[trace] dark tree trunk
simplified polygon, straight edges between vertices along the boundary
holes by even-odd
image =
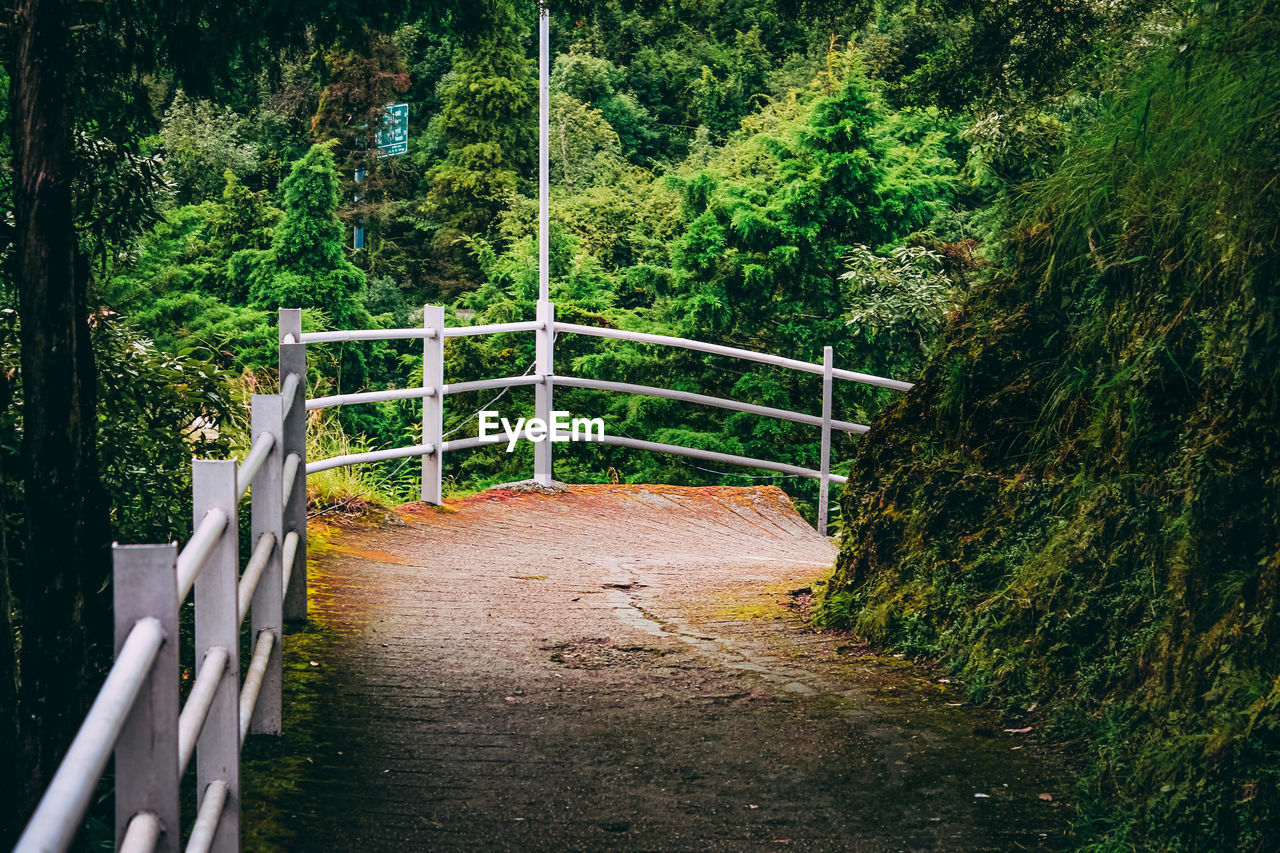
[[[18,695],[17,666],[14,625],[11,620],[13,605],[10,582],[14,565],[13,543],[9,540],[7,518],[9,511],[6,498],[8,487],[5,481],[9,472],[5,470],[4,458],[0,456],[0,733],[16,733],[18,729],[17,699]],[[0,850],[12,844],[17,832],[18,815],[10,816],[11,806],[0,809]],[[16,767],[18,763],[15,737],[0,735],[0,767]],[[6,411],[11,402],[8,381],[0,364],[0,423],[4,422]],[[6,796],[6,800],[13,801],[16,797]]]
[[[94,361],[90,343],[83,268],[79,263],[72,198],[73,139],[68,107],[69,91],[71,6],[63,0],[17,0],[13,25],[11,75],[11,113],[14,159],[14,273],[19,295],[22,359],[25,546],[21,571],[12,588],[22,614],[17,778],[21,780],[16,804],[23,818],[30,813],[75,732],[88,704],[91,651],[107,641],[105,599],[98,591],[107,574],[107,520],[97,468]]]

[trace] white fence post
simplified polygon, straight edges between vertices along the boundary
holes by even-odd
[[[422,445],[430,444],[433,448],[432,452],[421,457],[422,475],[421,498],[424,503],[438,505],[442,503],[443,419],[443,386],[444,336],[445,316],[443,307],[423,305],[423,327],[436,329],[435,337],[423,339],[423,363],[422,384],[424,388],[435,388],[434,395],[422,397]]]
[[[284,534],[282,481],[283,465],[283,422],[282,399],[280,395],[253,395],[251,403],[251,434],[254,438],[266,432],[276,438],[270,453],[254,479],[251,496],[251,547],[256,547],[263,536],[273,537],[274,545],[256,587],[251,604],[251,637],[254,643],[262,631],[270,631],[276,636],[250,724],[252,733],[281,734],[283,593],[281,556]]]
[[[237,461],[194,460],[193,465],[194,516],[197,526],[208,511],[216,509],[224,513],[229,521],[195,581],[195,643],[197,679],[210,649],[220,647],[226,650],[227,661],[197,743],[197,797],[203,803],[211,783],[223,782],[227,789],[227,798],[210,850],[214,853],[238,853],[240,796],[239,775],[239,693],[240,687],[238,602]]]
[[[539,377],[539,384],[535,386],[535,416],[546,425],[547,435],[545,439],[534,443],[535,450],[534,479],[539,485],[550,486],[553,479],[553,468],[551,426],[553,405],[554,347],[555,328],[554,323],[554,303],[547,301],[539,301],[537,311],[537,322],[541,325],[536,332],[536,353],[535,372]]]
[[[298,461],[290,495],[284,506],[283,534],[297,533],[297,545],[291,565],[282,569],[289,577],[289,587],[285,592],[283,613],[285,620],[306,621],[308,584],[306,558],[307,551],[306,440],[307,412],[305,407],[306,391],[306,347],[301,342],[301,309],[279,309],[279,377],[282,392],[290,375],[297,377],[292,403],[283,413],[282,453],[286,464],[290,456],[296,454]],[[283,538],[277,547],[284,548]]]
[[[178,761],[179,675],[179,646],[176,568],[177,550],[176,544],[123,546],[113,545],[113,580],[114,640],[117,655],[137,620],[152,616],[160,621],[165,638],[115,745],[115,842],[119,849],[132,818],[141,812],[155,815],[162,830],[155,848],[160,853],[177,853],[181,839]]]
[[[824,349],[823,360],[822,421],[818,518],[818,532],[825,537],[828,531],[830,472],[830,457],[832,424],[833,358],[833,348],[827,345]]]

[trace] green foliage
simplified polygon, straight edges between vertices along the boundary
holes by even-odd
[[[1168,4],[1145,0],[1100,4],[1076,0],[934,0],[920,4],[883,4],[868,40],[876,71],[891,83],[891,90],[900,103],[929,104],[957,110],[979,103],[1007,105],[1059,94],[1080,76],[1097,72],[1084,66],[1106,55],[1108,42],[1125,40],[1145,14]]]
[[[661,153],[657,145],[661,135],[650,112],[633,94],[623,88],[623,72],[609,60],[586,53],[571,52],[556,57],[550,81],[551,91],[563,94],[595,109],[617,135],[623,152],[634,163],[643,164],[653,162]]]
[[[270,243],[273,224],[280,215],[259,192],[250,191],[229,176],[221,203],[211,202],[172,209],[141,244],[135,257],[122,264],[102,286],[102,298],[165,351],[176,352],[195,347],[208,348],[219,363],[258,368],[275,364],[275,340],[265,313],[246,307],[248,278],[257,266],[245,261],[258,258]]]
[[[367,312],[376,318],[384,315],[389,321],[388,325],[393,328],[403,328],[409,325],[409,307],[402,289],[396,281],[388,276],[371,281],[362,301]]]
[[[140,154],[129,145],[122,145],[105,138],[79,132],[75,137],[76,174],[73,184],[76,223],[82,251],[87,258],[106,266],[111,252],[117,247],[129,245],[160,219],[160,208],[171,194],[172,186],[163,173],[163,163],[159,156]]]
[[[922,357],[927,354],[952,303],[952,283],[945,273],[943,257],[922,247],[900,247],[891,251],[887,257],[878,256],[864,245],[856,245],[844,260],[849,269],[839,277],[846,282],[850,308],[846,316],[846,321],[865,335],[870,343],[897,349],[905,348]]]
[[[552,172],[552,180],[563,185],[568,194],[595,184],[615,184],[620,178],[627,163],[621,159],[621,148],[618,136],[599,110],[592,108],[568,95],[556,93],[551,96],[550,134],[551,154],[555,167]]]
[[[1280,470],[1276,441],[1280,259],[1277,248],[1280,101],[1275,96],[1277,9],[1273,0],[1254,0],[1226,6],[1193,6],[1094,121],[1072,140],[1061,163],[1024,190],[1006,249],[1011,268],[973,290],[945,327],[944,340],[912,395],[886,413],[854,462],[844,504],[846,535],[824,617],[881,643],[943,658],[978,698],[999,703],[1016,720],[1036,705],[1059,736],[1077,738],[1085,756],[1080,829],[1092,849],[1273,849],[1280,803],[1277,647],[1280,643],[1278,530]]]
[[[556,60],[569,66],[557,75],[569,94],[599,109],[620,136],[625,156],[638,165],[677,164],[700,131],[721,143],[770,97],[786,91],[797,74],[804,85],[819,68],[814,55],[830,48],[831,34],[848,35],[866,15],[866,4],[837,4],[838,9],[774,0],[715,0],[693,4],[668,0],[650,4],[620,3],[597,4],[585,19],[566,16],[556,21],[557,30],[577,35],[567,54]]]
[[[550,81],[552,91],[559,92],[584,103],[597,104],[616,95],[623,79],[622,73],[610,60],[589,54],[570,51],[556,57]]]
[[[772,348],[790,347],[813,357],[824,343],[838,344],[846,336],[837,323],[843,307],[840,291],[831,285],[840,259],[851,244],[889,244],[925,224],[951,191],[955,167],[944,155],[916,156],[909,167],[896,168],[894,151],[905,149],[870,96],[865,80],[855,70],[828,95],[764,116],[757,132],[726,148],[707,168],[682,179],[688,229],[677,247],[676,261],[689,282],[686,295],[677,299],[685,331],[754,338]],[[847,350],[840,355],[879,367],[888,365],[869,347],[855,354]]]
[[[260,161],[257,145],[244,141],[244,119],[225,107],[221,107],[208,100],[189,99],[184,92],[178,91],[163,118],[160,133],[167,171],[177,187],[177,198],[182,204],[216,198],[225,185],[224,173],[230,172],[238,179],[242,179],[256,171]]]
[[[227,417],[231,407],[230,376],[194,353],[172,355],[162,352],[107,312],[93,316],[92,337],[98,372],[98,443],[101,477],[109,499],[112,537],[124,543],[165,541],[190,534],[191,456],[224,457],[228,447],[227,437],[211,427]],[[0,518],[4,560],[19,560],[21,491],[18,461],[22,431],[22,387],[16,373],[20,355],[17,315],[12,310],[0,310],[0,422],[5,426],[0,447],[0,504],[12,513]]]
[[[274,232],[270,250],[254,259],[250,283],[250,300],[257,307],[268,311],[280,307],[320,308],[341,328],[362,328],[368,326],[368,318],[359,301],[366,284],[366,276],[346,258],[343,247],[344,229],[335,216],[338,202],[339,177],[327,146],[317,144],[296,164],[283,184],[284,214]]]
[[[457,54],[451,78],[445,82],[441,93],[442,109],[433,129],[448,150],[444,160],[428,173],[427,213],[440,224],[436,244],[445,247],[463,235],[486,233],[531,164],[536,145],[535,117],[536,89],[531,63],[525,58],[522,42],[528,33],[507,5],[487,4],[491,14],[482,33]]]

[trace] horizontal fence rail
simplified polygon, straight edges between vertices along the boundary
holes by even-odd
[[[338,406],[410,399],[419,399],[436,395],[437,389],[432,386],[422,388],[394,389],[371,392],[364,392],[307,399],[305,407],[309,411]]]
[[[343,455],[307,464],[306,469],[306,474],[312,474],[344,466],[422,456],[431,454],[435,452],[434,446],[429,444]]]
[[[543,324],[538,321],[493,324],[471,326],[449,327],[444,329],[444,338],[519,332],[526,331],[537,331],[543,328]]]
[[[177,853],[181,839],[181,781],[194,759],[196,765],[195,818],[185,850],[230,853],[240,850],[240,755],[248,733],[281,733],[281,652],[284,618],[306,618],[305,488],[297,488],[299,470],[305,470],[305,354],[299,311],[281,311],[281,394],[252,396],[251,445],[241,462],[196,460],[192,464],[193,534],[180,550],[176,544],[113,546],[115,659],[83,723],[15,847],[16,853],[59,853],[73,846],[109,760],[115,761],[115,843],[118,851]],[[178,613],[190,595],[194,598],[195,680],[181,703]],[[252,550],[242,573],[238,550],[240,499],[249,492]],[[253,651],[242,684],[239,659],[240,629],[249,618]],[[354,341],[388,336],[355,333]]]
[[[689,392],[625,383],[574,377],[556,376],[556,385],[659,397],[694,403],[816,426],[823,426],[823,419],[819,416],[810,415]],[[870,429],[865,425],[841,421],[831,421],[832,428],[852,433],[865,433]]]
[[[299,333],[296,337],[303,344],[380,340],[413,339],[431,339],[437,337],[437,329],[430,327],[419,329],[387,329],[331,331],[306,333]]]
[[[674,445],[605,434],[590,438],[565,435],[565,440],[583,442],[587,441],[660,453],[678,455],[709,461],[774,471],[812,479],[821,479],[821,471],[783,463],[679,445]],[[444,451],[458,451],[496,444],[505,444],[509,440],[502,435],[472,437],[444,442]],[[831,474],[829,478],[831,482],[842,484],[847,482],[847,477]]]
[[[822,365],[760,352],[677,337],[574,324],[556,323],[556,331],[664,346],[670,346],[757,362],[774,366],[821,375],[824,371]],[[913,385],[909,383],[846,370],[833,370],[832,374],[835,378],[907,392]]]
[[[544,380],[543,376],[531,375],[526,376],[499,378],[447,384],[442,387],[445,395],[456,394],[510,387],[530,386],[542,384]]]

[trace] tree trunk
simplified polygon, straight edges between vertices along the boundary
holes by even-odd
[[[22,614],[17,778],[19,822],[29,815],[80,723],[89,697],[89,656],[109,642],[106,598],[99,593],[107,574],[107,519],[97,467],[94,361],[89,336],[85,267],[79,263],[72,197],[73,139],[68,109],[71,7],[63,0],[18,0],[15,8],[11,73],[11,116],[14,158],[14,274],[19,296],[22,357],[25,554],[13,591]]]
[[[17,699],[18,695],[15,627],[12,621],[13,604],[10,587],[10,580],[15,562],[8,535],[6,494],[8,487],[5,481],[8,472],[4,470],[4,459],[0,456],[0,732],[16,732],[18,728]],[[20,816],[8,814],[12,807],[6,807],[0,813],[0,850],[12,844],[15,839]],[[15,738],[11,737],[0,737],[0,767],[18,767]],[[0,424],[10,402],[6,399],[7,379],[0,370]],[[5,797],[12,802],[14,797]]]

